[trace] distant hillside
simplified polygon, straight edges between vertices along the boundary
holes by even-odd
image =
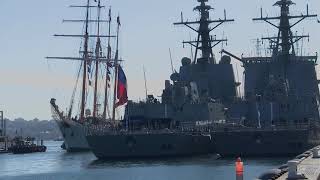
[[[21,118],[19,118],[12,121],[7,119],[7,134],[9,137],[13,137],[17,135],[22,135],[23,137],[27,137],[27,136],[31,137],[40,138],[44,140],[54,140],[58,139],[62,137],[59,130],[57,125],[56,125],[55,121],[51,120],[51,121],[35,119],[33,120],[25,120]]]

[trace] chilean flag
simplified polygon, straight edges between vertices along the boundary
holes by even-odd
[[[118,102],[116,103],[116,107],[123,105],[128,102],[127,89],[127,79],[125,74],[121,66],[118,67],[117,90],[117,94]]]

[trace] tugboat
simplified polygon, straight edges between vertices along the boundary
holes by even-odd
[[[111,29],[111,8],[109,11],[109,20],[103,20],[100,18],[102,9],[106,6],[101,5],[100,0],[93,2],[96,4],[93,4],[92,0],[87,0],[86,5],[82,6],[74,5],[69,7],[76,8],[86,8],[86,16],[84,20],[64,20],[64,22],[79,22],[85,24],[85,31],[83,35],[54,35],[57,37],[79,37],[83,38],[83,46],[80,52],[80,57],[47,57],[47,59],[51,59],[80,61],[81,63],[77,76],[76,85],[73,92],[67,114],[60,110],[56,103],[56,99],[52,98],[50,102],[53,118],[57,123],[63,136],[64,142],[62,148],[70,152],[89,151],[90,148],[85,137],[85,124],[90,124],[92,120],[96,123],[108,121],[109,117],[109,99],[110,94],[109,91],[110,80],[112,69],[111,51],[110,38],[115,37],[110,35]],[[74,109],[75,105],[75,97],[78,93],[78,89],[81,89],[79,94],[80,96],[80,109],[78,114],[76,114]],[[101,23],[109,23],[109,35],[100,35],[101,27]],[[104,38],[108,38],[108,48],[107,57],[104,56],[102,46],[103,41],[104,43]],[[98,112],[102,109],[100,105],[98,97],[99,93],[104,94],[103,101],[103,114]],[[93,94],[93,111],[88,107],[89,101],[88,97],[89,93]],[[95,8],[97,9],[97,19],[90,19],[90,11]],[[98,29],[94,34],[89,32],[90,26],[94,22]],[[98,87],[102,86],[106,86],[102,89],[103,93],[99,92]],[[95,44],[90,44],[92,38],[96,38]],[[77,87],[81,78],[82,82],[81,88]],[[103,81],[106,83],[103,85],[97,83]],[[95,51],[94,53],[90,51],[92,47]],[[104,74],[99,74],[102,70]],[[103,75],[103,79],[98,79]]]
[[[46,152],[47,148],[47,147],[43,145],[43,140],[41,140],[41,144],[39,145],[35,144],[34,142],[34,138],[28,138],[24,139],[21,137],[16,137],[13,139],[13,143],[14,143],[8,150],[8,151],[13,153],[14,154],[22,154],[31,153],[42,152]]]
[[[210,133],[209,129],[205,129],[200,130],[195,128],[196,125],[217,123],[225,120],[224,107],[222,103],[211,98],[208,94],[213,94],[218,97],[224,96],[226,101],[231,96],[236,96],[236,86],[231,65],[228,57],[223,57],[221,63],[217,63],[213,53],[212,48],[218,44],[227,40],[225,39],[217,39],[210,35],[210,32],[225,22],[233,21],[234,20],[225,18],[217,20],[211,20],[209,16],[209,11],[213,9],[206,4],[207,0],[197,0],[201,4],[194,9],[200,13],[200,20],[193,22],[184,22],[183,20],[175,25],[185,25],[198,32],[198,38],[194,41],[183,42],[186,44],[190,44],[197,47],[194,62],[188,58],[183,58],[182,62],[183,66],[180,70],[181,74],[174,72],[171,78],[174,84],[166,81],[166,88],[162,96],[162,101],[158,100],[151,95],[147,95],[146,101],[136,103],[132,101],[128,101],[125,111],[125,117],[120,126],[106,128],[99,126],[94,126],[88,127],[88,132],[86,137],[92,151],[99,159],[138,158],[165,157],[190,156],[208,154],[214,153],[214,140]],[[211,79],[209,75],[216,80],[205,87],[204,84]],[[191,24],[199,24],[199,28],[191,28]],[[208,87],[215,87],[217,91],[210,91]],[[209,28],[210,23],[216,23],[215,27]],[[216,76],[221,72],[228,76]],[[201,81],[203,86],[197,86]],[[221,87],[228,89],[222,91]],[[198,51],[202,51],[201,57]],[[190,72],[194,72],[194,74],[187,74]],[[225,83],[221,83],[224,79]]]

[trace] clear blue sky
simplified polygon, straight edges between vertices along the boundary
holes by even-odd
[[[51,119],[49,101],[51,97],[57,98],[61,107],[67,107],[71,95],[76,67],[73,62],[45,61],[44,56],[76,56],[79,48],[79,40],[54,38],[50,35],[57,33],[76,34],[81,33],[82,25],[62,24],[62,19],[70,19],[81,18],[84,14],[78,9],[66,8],[71,4],[84,4],[86,0],[0,0],[0,41],[1,62],[0,69],[0,109],[4,110],[6,117],[13,119],[20,117],[31,119],[37,117],[41,119]],[[169,78],[171,72],[168,48],[172,49],[175,68],[179,67],[181,57],[190,55],[190,48],[182,48],[181,41],[196,36],[193,32],[181,27],[174,27],[172,23],[180,20],[180,12],[183,11],[185,19],[193,19],[198,16],[191,10],[197,4],[196,0],[103,0],[104,4],[113,6],[113,15],[120,14],[122,23],[121,38],[121,56],[126,60],[125,65],[129,86],[129,98],[136,100],[144,97],[142,65],[146,67],[147,71],[149,91],[156,95],[160,95],[164,85],[164,80]],[[210,4],[216,9],[211,17],[216,18],[223,17],[223,9],[227,10],[228,17],[235,18],[235,22],[223,26],[215,33],[219,36],[224,35],[228,37],[229,41],[226,49],[238,55],[244,54],[249,55],[255,51],[253,40],[264,35],[275,35],[275,29],[265,23],[255,23],[250,20],[260,15],[260,7],[264,8],[263,12],[270,16],[278,14],[278,8],[271,7],[275,0],[210,0]],[[317,24],[315,19],[305,21],[294,29],[311,35],[309,43],[305,42],[305,51],[312,53],[319,51],[320,33],[320,24]],[[293,7],[293,12],[306,12],[306,2],[310,7],[310,12],[320,14],[320,0],[294,0],[298,4]],[[214,52],[219,52],[219,46]]]

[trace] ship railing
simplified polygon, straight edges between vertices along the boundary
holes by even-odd
[[[285,123],[274,125],[269,126],[260,128],[258,127],[246,127],[236,123],[232,123],[227,125],[219,125],[215,124],[215,126],[209,127],[209,128],[211,132],[232,131],[260,131],[258,130],[264,131],[268,131],[287,130],[304,130],[309,129],[316,126],[320,127],[320,124],[315,122],[316,123],[311,123],[307,122],[309,123],[301,123],[289,124]]]
[[[103,135],[107,134],[114,135],[119,135],[124,134],[129,135],[148,134],[174,134],[181,133],[193,135],[205,135],[211,132],[210,131],[209,129],[206,130],[202,129],[202,130],[194,128],[189,128],[169,129],[158,129],[160,130],[147,129],[147,128],[139,130],[127,130],[123,129],[113,128],[109,126],[89,126],[91,127],[87,128],[86,134],[89,135]]]
[[[195,135],[212,133],[213,132],[239,131],[268,131],[291,130],[303,130],[310,129],[315,126],[320,127],[320,122],[315,122],[313,123],[298,123],[289,125],[284,123],[266,127],[261,128],[255,127],[246,127],[239,124],[234,123],[224,124],[215,124],[208,126],[198,127],[194,126],[186,127],[182,127],[174,129],[161,129],[157,130],[151,129],[146,128],[138,130],[129,130],[118,128],[112,127],[112,125],[108,124],[91,125],[86,128],[87,135],[101,135],[110,134],[114,135],[121,134],[131,135],[138,134],[165,134],[172,133],[172,134],[176,133],[195,134]]]

